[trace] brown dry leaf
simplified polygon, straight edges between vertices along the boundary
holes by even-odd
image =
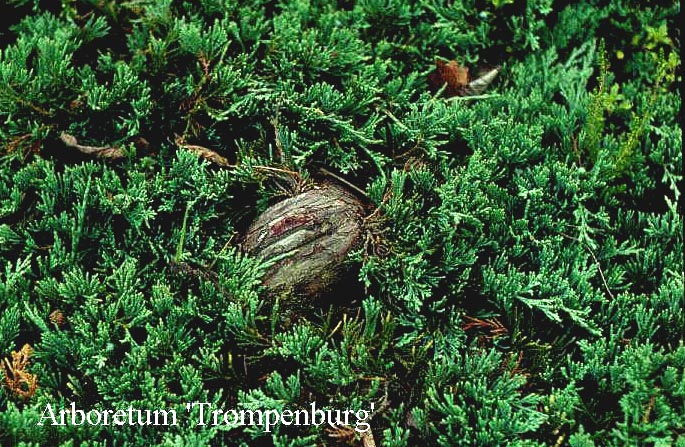
[[[27,371],[29,360],[33,352],[30,344],[26,344],[17,352],[13,350],[11,354],[12,360],[5,358],[1,364],[4,377],[4,384],[10,391],[23,399],[27,399],[33,396],[37,388],[37,376]]]
[[[445,96],[450,97],[464,94],[464,89],[467,85],[469,80],[468,68],[459,65],[457,61],[452,60],[447,63],[441,60],[436,60],[436,70],[430,75],[429,80],[432,86],[437,89],[446,84],[445,91]]]
[[[490,84],[494,79],[499,72],[499,68],[494,68],[486,72],[476,79],[468,83],[468,84],[464,90],[465,95],[469,96],[478,95],[482,93]]]
[[[481,94],[490,84],[495,78],[499,71],[499,68],[495,68],[485,71],[476,79],[472,79],[469,75],[469,70],[454,60],[447,62],[440,60],[436,60],[436,70],[430,74],[429,79],[432,88],[436,90],[445,86],[444,94],[446,98],[457,96],[472,96]]]

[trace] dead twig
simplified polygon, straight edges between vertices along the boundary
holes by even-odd
[[[370,425],[368,430],[362,433],[361,438],[363,443],[363,447],[376,447],[376,445]]]
[[[198,145],[189,145],[185,144],[181,146],[187,150],[196,154],[203,158],[220,166],[226,167],[230,167],[232,166],[226,158],[220,155],[216,152]]]
[[[100,158],[118,159],[122,158],[126,155],[122,149],[114,147],[99,147],[83,145],[79,144],[76,138],[72,135],[62,132],[60,136],[61,141],[67,146],[78,150],[83,153],[90,155],[94,155]]]
[[[322,167],[320,167],[319,170],[322,174],[329,176],[338,181],[344,184],[366,198],[369,198],[365,191],[348,181],[341,177]]]
[[[180,136],[176,140],[177,146],[190,151],[209,161],[226,168],[236,169],[240,167],[239,165],[230,163],[227,159],[216,152],[203,146],[186,144]],[[301,175],[297,172],[285,169],[259,165],[248,165],[247,167],[258,171],[284,174],[299,180]]]
[[[276,156],[280,163],[284,163],[284,149],[280,138],[279,127],[279,110],[277,110],[271,121],[270,121],[273,127],[276,149]]]

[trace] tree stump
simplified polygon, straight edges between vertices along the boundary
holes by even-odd
[[[359,246],[362,238],[364,207],[359,199],[341,186],[331,183],[326,183],[280,202],[268,208],[251,224],[245,236],[243,246],[247,253],[273,263],[264,276],[264,285],[271,296],[286,297],[290,300],[300,297],[315,299],[328,291],[348,270],[350,266],[346,261],[348,253]]]

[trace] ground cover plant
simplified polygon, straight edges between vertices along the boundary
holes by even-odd
[[[3,3],[0,43],[0,444],[4,446],[373,446],[685,446],[685,314],[683,254],[683,175],[680,113],[679,2],[466,0],[324,0],[180,1],[11,0]],[[354,275],[316,301],[270,296],[263,283],[270,262],[246,254],[240,245],[247,226],[269,206],[309,188],[323,178],[343,179],[366,206],[364,240],[347,255]],[[345,409],[369,411],[364,432],[353,424],[287,425],[191,424],[201,408],[184,409],[194,401],[225,409]],[[45,407],[70,408],[179,410],[176,425],[50,424]],[[489,76],[487,89],[466,85],[482,75]]]

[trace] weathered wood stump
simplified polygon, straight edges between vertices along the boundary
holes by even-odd
[[[242,245],[249,254],[273,263],[265,275],[264,284],[270,295],[295,299],[299,297],[314,299],[327,292],[350,269],[346,259],[349,252],[358,247],[362,238],[362,227],[364,208],[359,199],[338,184],[326,183],[269,207],[250,225]]]

